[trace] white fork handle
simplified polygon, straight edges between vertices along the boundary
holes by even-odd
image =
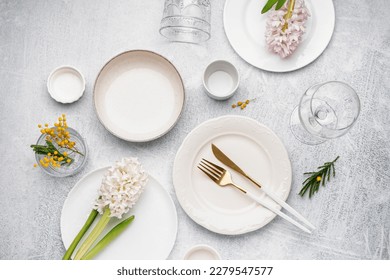
[[[281,217],[294,225],[304,231],[311,234],[311,231],[294,220],[279,210],[274,208],[273,205],[272,205],[268,202],[260,200],[257,196],[247,191],[246,190],[246,195],[252,199],[253,200],[262,205],[273,212]]]

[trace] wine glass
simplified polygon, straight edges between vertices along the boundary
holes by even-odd
[[[340,137],[349,131],[356,121],[360,112],[360,101],[358,96],[354,89],[346,83],[337,81],[330,81],[324,83],[318,84],[311,87],[305,92],[300,101],[300,103],[294,110],[291,115],[290,122],[290,127],[295,137],[300,141],[306,144],[313,145],[322,143],[329,139]]]
[[[209,0],[165,0],[163,15],[162,22],[161,20],[160,34],[169,39],[177,42],[200,43],[206,41],[210,38],[210,24],[211,6]]]

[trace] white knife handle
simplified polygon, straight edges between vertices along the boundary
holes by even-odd
[[[248,176],[248,180],[249,179],[262,190],[263,190],[265,194],[266,194],[270,197],[281,206],[296,217],[305,224],[310,227],[310,228],[315,229],[315,226],[312,224],[305,218],[289,205],[284,201],[278,197],[278,196],[271,192],[268,188],[263,185],[262,185]]]
[[[252,199],[253,200],[270,210],[281,217],[294,225],[304,231],[311,234],[311,231],[306,228],[294,220],[289,217],[279,210],[274,208],[271,204],[265,201],[260,200],[257,196],[247,191],[246,190],[246,195]]]

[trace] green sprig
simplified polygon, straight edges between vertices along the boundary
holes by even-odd
[[[69,165],[74,162],[74,159],[68,156],[64,156],[64,154],[59,151],[52,143],[51,141],[46,140],[46,145],[30,145],[30,146],[36,154],[42,155],[46,155],[49,153],[54,154],[56,151],[58,157],[63,157],[64,159],[64,161],[60,163],[62,164],[60,165]],[[70,162],[68,163],[65,161],[68,160],[69,158]]]
[[[304,175],[309,175],[309,177],[302,183],[303,187],[299,193],[299,195],[303,197],[306,192],[309,191],[309,198],[318,191],[320,186],[325,186],[326,182],[330,180],[331,173],[335,178],[335,170],[334,163],[338,160],[339,156],[337,156],[336,159],[331,162],[325,162],[322,166],[318,167],[318,171],[304,173]]]

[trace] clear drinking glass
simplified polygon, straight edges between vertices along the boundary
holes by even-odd
[[[165,0],[163,16],[161,23],[160,32],[163,36],[173,41],[193,43],[199,43],[206,41],[210,38],[210,21],[211,9],[209,0]]]
[[[330,81],[310,87],[301,98],[299,106],[296,107],[292,113],[290,121],[290,126],[293,133],[296,138],[305,144],[314,145],[319,144],[329,139],[340,137],[346,133],[354,124],[360,112],[360,101],[358,96],[354,89],[345,83],[337,81]]]

